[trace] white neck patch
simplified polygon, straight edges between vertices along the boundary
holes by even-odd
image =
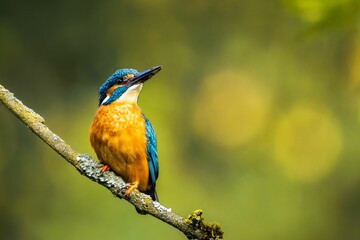
[[[108,94],[105,99],[101,102],[100,106],[104,104],[110,97]]]

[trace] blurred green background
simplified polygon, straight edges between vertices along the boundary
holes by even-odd
[[[89,144],[88,131],[97,107],[97,89],[116,69],[128,67],[143,70],[156,65],[163,65],[163,70],[144,86],[139,104],[157,130],[160,173],[157,187],[161,202],[183,216],[190,214],[194,209],[203,208],[207,221],[221,223],[226,239],[360,239],[360,143],[360,2],[356,0],[211,1],[195,0],[190,2],[161,0],[105,1],[25,1],[0,1],[0,82],[26,104],[44,117],[48,126],[81,153],[87,152],[95,156]],[[104,188],[84,178],[32,133],[1,105],[0,108],[0,234],[2,239],[186,239],[180,232],[149,216],[138,216],[132,206],[115,198]]]

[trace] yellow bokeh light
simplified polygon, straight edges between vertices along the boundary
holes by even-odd
[[[360,33],[359,33],[354,37],[355,39],[353,45],[353,49],[351,53],[349,68],[350,82],[352,88],[355,89],[359,89],[360,87],[360,70],[359,66],[360,64]]]
[[[251,140],[261,132],[267,121],[270,107],[270,98],[268,93],[259,83],[255,82],[255,78],[237,71],[226,71],[205,78],[196,99],[194,108],[193,123],[195,130],[203,139],[225,147],[235,147],[246,143]]]
[[[327,1],[321,0],[283,0],[283,2],[287,5],[301,17],[305,21],[314,23],[322,21],[323,19],[333,12],[334,9],[338,9],[348,5],[351,0],[325,0]]]
[[[353,38],[355,39],[353,43],[353,51],[352,49],[349,65],[349,80],[350,78],[349,85],[351,91],[354,95],[357,106],[358,119],[360,120],[360,67],[359,69],[360,61],[360,32],[358,32],[358,34]]]
[[[275,158],[288,176],[293,179],[306,182],[310,182],[320,179],[330,173],[334,167],[342,148],[342,136],[340,128],[336,120],[325,107],[320,107],[309,104],[299,104],[282,117],[279,121],[275,129],[274,150],[275,154]]]

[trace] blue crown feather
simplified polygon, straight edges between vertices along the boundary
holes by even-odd
[[[99,107],[103,101],[106,97],[107,92],[110,88],[116,84],[122,84],[123,82],[123,77],[129,74],[131,74],[135,75],[139,73],[136,69],[119,69],[109,77],[100,88],[99,91]]]

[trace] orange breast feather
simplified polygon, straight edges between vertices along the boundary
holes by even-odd
[[[147,160],[147,143],[145,126],[145,122],[140,109],[135,103],[129,103],[113,102],[112,104],[100,106],[90,129],[90,142],[96,153],[99,160],[103,163],[109,165],[111,169],[125,181],[129,183],[139,182],[139,191],[146,191],[148,188],[149,170]]]

